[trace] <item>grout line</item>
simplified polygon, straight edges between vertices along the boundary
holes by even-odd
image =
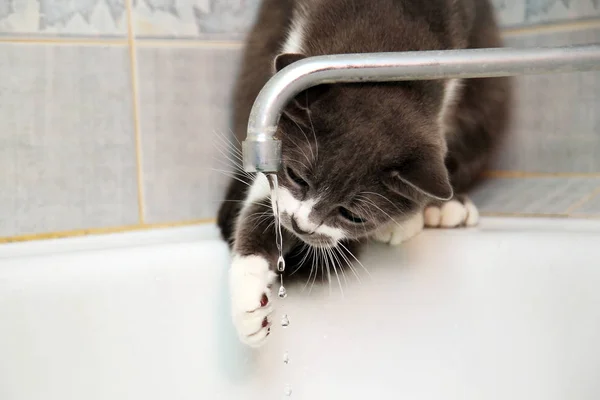
[[[124,46],[128,43],[127,38],[117,39],[119,38],[90,38],[82,37],[78,38],[72,37],[50,37],[46,38],[40,37],[28,37],[0,36],[0,43],[31,44],[36,45],[45,44],[58,45],[71,45],[75,44],[95,46]]]
[[[480,215],[484,217],[508,217],[531,218],[568,218],[572,216],[565,214],[540,213],[524,213],[502,212],[480,212]],[[600,218],[599,214],[597,218]]]
[[[191,220],[187,221],[145,224],[100,228],[91,228],[78,230],[51,232],[4,237],[0,237],[0,244],[41,240],[57,239],[78,237],[92,235],[114,234],[138,231],[145,231],[157,229],[163,229],[189,226],[214,224],[217,222],[213,217],[207,219]],[[579,214],[575,215],[561,214],[527,213],[493,212],[480,212],[481,217],[504,217],[527,218],[544,218],[579,219],[600,220],[600,214]]]
[[[40,37],[22,37],[0,36],[0,43],[10,44],[53,45],[73,45],[102,46],[127,46],[129,43],[129,38],[125,37],[121,39],[115,38],[97,38],[75,37],[50,37],[46,38]],[[187,39],[153,38],[135,38],[138,47],[192,47],[215,48],[242,48],[244,45],[244,39],[234,40],[222,40],[197,38]]]
[[[0,43],[42,44],[67,45],[80,44],[84,45],[105,46],[115,45],[122,46],[128,45],[130,41],[129,36],[132,32],[132,9],[131,0],[127,0],[126,4],[128,23],[128,37],[121,38],[109,37],[61,36],[35,37],[0,35]],[[600,18],[593,18],[570,21],[559,21],[529,25],[520,25],[501,27],[502,35],[506,37],[528,34],[539,34],[600,28]],[[164,46],[193,47],[215,47],[234,48],[243,47],[244,38],[234,39],[208,39],[200,37],[182,38],[162,38],[158,37],[148,38],[136,38],[137,44],[141,47],[160,47]]]
[[[569,206],[565,212],[566,213],[570,214],[574,213],[576,209],[580,208],[582,206],[587,202],[591,200],[595,197],[599,195],[600,195],[600,186],[599,186],[589,193]]]
[[[133,28],[133,16],[131,0],[125,0],[127,16],[127,31],[128,47],[130,62],[130,68],[133,112],[135,147],[137,178],[138,212],[139,223],[144,225],[145,217],[145,206],[143,180],[143,169],[141,149],[140,105],[139,107],[138,77],[137,58]]]
[[[499,170],[490,170],[483,173],[483,176],[487,178],[558,178],[556,177],[565,178],[600,178],[600,173],[590,173],[552,172],[537,172],[521,171]]]
[[[99,235],[106,234],[123,233],[135,231],[140,231],[181,227],[197,225],[213,224],[217,221],[214,219],[202,219],[196,220],[168,223],[144,224],[125,226],[102,228],[94,228],[78,230],[53,232],[5,237],[0,237],[0,244],[5,243],[22,242],[29,241],[77,237],[91,235]]]
[[[233,48],[235,49],[244,47],[244,40],[209,40],[193,39],[189,40],[183,39],[158,39],[156,38],[152,39],[136,38],[136,42],[137,46],[142,47],[189,47],[212,48]]]
[[[524,213],[502,212],[482,212],[479,214],[483,217],[525,218],[550,218],[563,219],[586,220],[600,220],[600,214],[585,214],[547,213]]]
[[[483,217],[493,217],[516,218],[550,218],[563,219],[586,220],[600,220],[600,214],[585,214],[547,213],[525,213],[503,212],[482,212],[479,214]]]

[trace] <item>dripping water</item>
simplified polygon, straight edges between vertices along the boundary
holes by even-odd
[[[278,252],[277,267],[280,277],[280,287],[278,292],[278,296],[283,299],[287,297],[287,292],[283,282],[283,273],[285,270],[285,261],[283,255],[282,233],[281,230],[280,214],[278,200],[278,180],[276,174],[267,174],[267,178],[269,183],[271,194],[271,201],[275,220],[276,240],[276,244]],[[289,326],[290,323],[288,315],[284,314],[281,319],[281,326],[285,328]],[[291,385],[286,384],[284,390],[284,395],[287,397],[291,396],[292,392]],[[290,361],[288,352],[286,351],[283,356],[283,362],[287,365]]]

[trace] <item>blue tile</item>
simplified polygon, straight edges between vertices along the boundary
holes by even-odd
[[[0,75],[5,78],[0,80],[0,191],[0,237],[7,236],[130,225],[138,223],[137,182],[130,73],[128,53],[126,47],[21,45],[1,44]]]
[[[197,38],[219,40],[241,40],[250,28],[255,18],[260,2],[259,0],[210,0],[188,1],[160,0],[134,0],[134,30],[137,38],[159,38],[163,37],[182,38]]]
[[[534,177],[532,178],[497,178],[489,179],[481,184],[472,194],[473,201],[483,213],[537,214],[565,214],[576,203],[600,187],[600,178],[572,177]]]
[[[597,0],[492,0],[497,12],[499,22],[505,27],[557,22],[600,17],[600,2]]]
[[[1,0],[0,5],[0,33],[6,35],[48,35],[125,37],[127,32],[127,24],[125,0],[76,0],[70,1],[48,0]]]
[[[225,137],[230,137],[229,125],[231,94],[241,52],[241,47],[202,48],[194,47],[160,48],[143,47],[138,53],[142,158],[146,221],[152,223],[215,218],[228,178],[217,170],[230,170],[221,152],[227,149]]]
[[[600,172],[600,116],[597,111],[600,107],[600,72],[590,72],[538,75],[517,77],[515,83],[514,121],[511,131],[511,135],[494,166],[495,169],[537,172],[548,172],[595,173]],[[506,38],[506,44],[513,47],[541,47],[596,43],[600,42],[600,29],[586,29],[584,30],[512,35]]]

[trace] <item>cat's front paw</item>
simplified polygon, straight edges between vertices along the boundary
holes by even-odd
[[[424,221],[423,214],[419,212],[403,223],[390,223],[378,231],[374,236],[374,240],[394,246],[396,246],[410,239],[420,233],[424,227]]]
[[[424,214],[425,226],[432,228],[455,228],[464,226],[469,227],[477,225],[479,218],[479,213],[475,205],[465,196],[458,196],[451,200],[443,203],[441,206],[438,205],[426,207]]]
[[[272,307],[270,286],[276,275],[269,267],[267,260],[261,256],[251,255],[253,256],[234,256],[230,271],[230,287],[232,314],[233,321],[239,337],[242,342],[252,347],[259,347],[263,345],[270,331]]]

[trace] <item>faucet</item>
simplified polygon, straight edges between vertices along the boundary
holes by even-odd
[[[283,109],[291,99],[304,90],[316,85],[340,82],[373,82],[462,78],[480,78],[600,70],[600,44],[547,48],[501,48],[375,53],[344,54],[309,57],[291,64],[274,75],[264,86],[255,100],[249,118],[247,136],[242,145],[244,169],[248,172],[276,173],[281,167],[281,141],[275,135]]]

